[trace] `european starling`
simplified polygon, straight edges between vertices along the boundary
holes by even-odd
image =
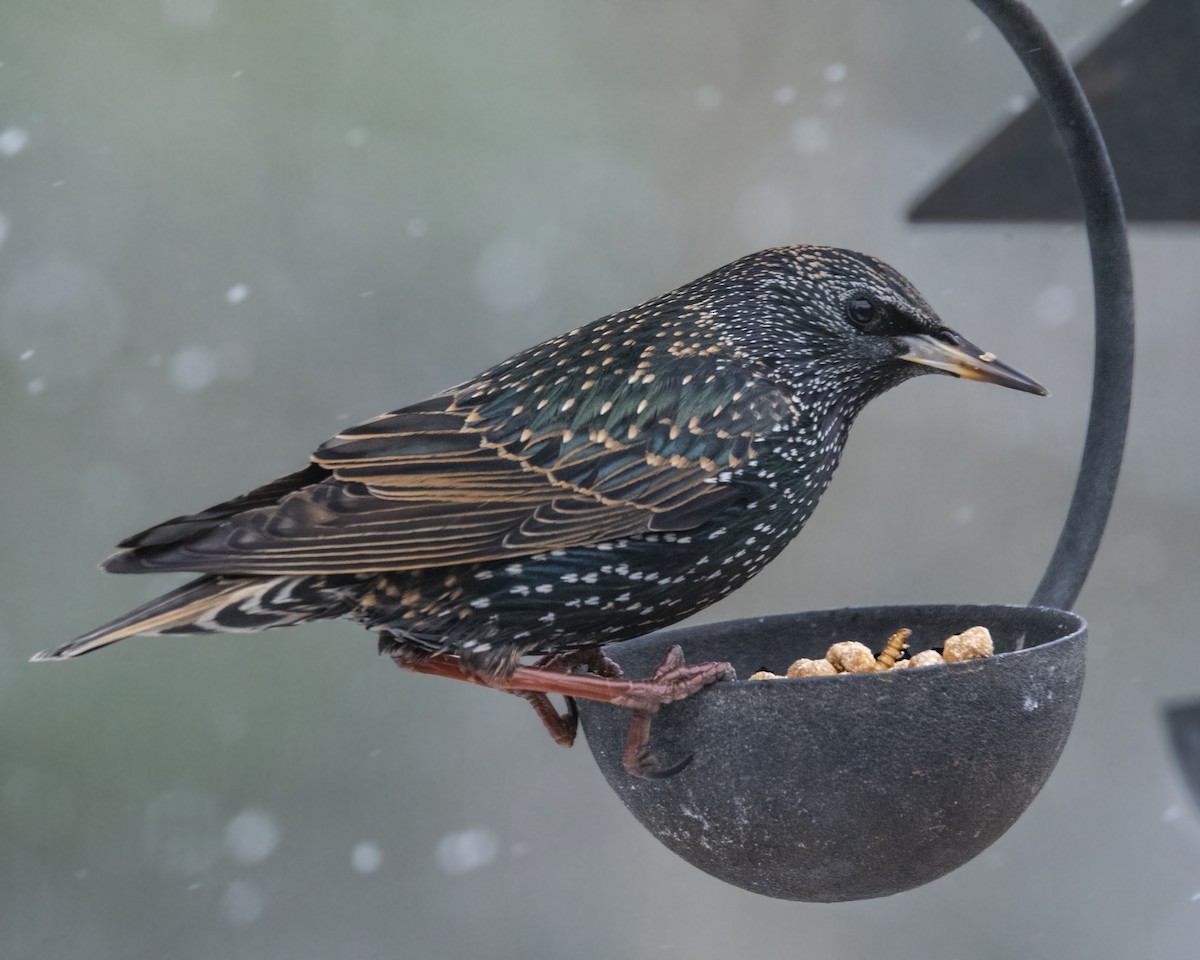
[[[318,448],[306,468],[201,512],[167,521],[124,540],[102,568],[113,573],[192,571],[199,578],[34,660],[70,659],[135,634],[197,634],[245,632],[345,616],[380,634],[381,645],[402,667],[507,689],[530,700],[561,743],[574,738],[574,711],[560,718],[545,696],[551,691],[606,700],[635,709],[626,767],[638,774],[662,773],[645,747],[650,717],[659,706],[733,673],[726,664],[685,665],[676,653],[650,681],[624,681],[599,653],[600,645],[631,638],[684,619],[738,588],[778,554],[806,522],[837,465],[851,422],[868,401],[911,376],[936,371],[1044,395],[1043,387],[948,329],[905,277],[877,259],[844,249],[793,245],[744,257],[672,292],[534,346],[456,387],[350,428]],[[545,658],[535,667],[519,663],[530,654]]]

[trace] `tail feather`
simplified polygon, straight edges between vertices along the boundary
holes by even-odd
[[[349,606],[342,584],[335,586],[322,577],[233,577],[211,575],[198,578],[137,608],[59,647],[35,654],[30,661],[40,662],[72,659],[133,635],[232,633],[253,632],[343,614]]]

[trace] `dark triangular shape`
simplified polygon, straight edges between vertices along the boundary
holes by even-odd
[[[1186,782],[1191,789],[1197,804],[1200,805],[1200,701],[1192,701],[1187,703],[1179,703],[1168,706],[1165,710],[1165,717],[1175,755]]]
[[[1075,68],[1107,142],[1130,221],[1200,221],[1200,0],[1148,0],[1081,60]],[[1081,208],[1056,136],[1043,106],[1036,101],[948,175],[911,209],[910,220],[917,222],[956,221],[1057,221],[1081,219]]]

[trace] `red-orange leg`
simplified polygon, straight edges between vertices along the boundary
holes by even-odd
[[[573,705],[569,703],[567,717],[560,717],[543,694],[559,694],[568,698],[577,697],[629,708],[633,713],[624,758],[625,769],[632,775],[642,777],[664,777],[679,772],[690,762],[691,756],[669,767],[661,767],[648,747],[651,721],[662,705],[683,699],[720,680],[735,680],[736,676],[731,664],[723,662],[685,664],[681,648],[673,646],[653,676],[643,680],[588,674],[565,673],[551,666],[516,666],[509,674],[493,676],[480,675],[466,667],[459,657],[448,654],[393,657],[398,666],[413,672],[469,682],[519,695],[531,703],[557,742],[564,743],[568,729],[572,741],[574,736]]]

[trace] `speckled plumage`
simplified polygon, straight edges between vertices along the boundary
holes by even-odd
[[[319,448],[308,468],[203,513],[166,522],[124,541],[104,567],[113,572],[196,571],[202,578],[44,656],[45,660],[72,657],[136,633],[236,632],[344,615],[381,634],[394,651],[457,653],[482,671],[504,672],[522,656],[594,647],[677,622],[734,590],[761,569],[799,532],[831,478],[854,417],[867,401],[912,375],[938,368],[1029,390],[1032,382],[983,356],[969,374],[946,364],[940,353],[978,350],[946,328],[908,281],[880,261],[851,251],[801,245],[754,253],[669,293],[536,346],[441,394],[346,430]],[[911,345],[918,341],[939,358],[922,360]]]

